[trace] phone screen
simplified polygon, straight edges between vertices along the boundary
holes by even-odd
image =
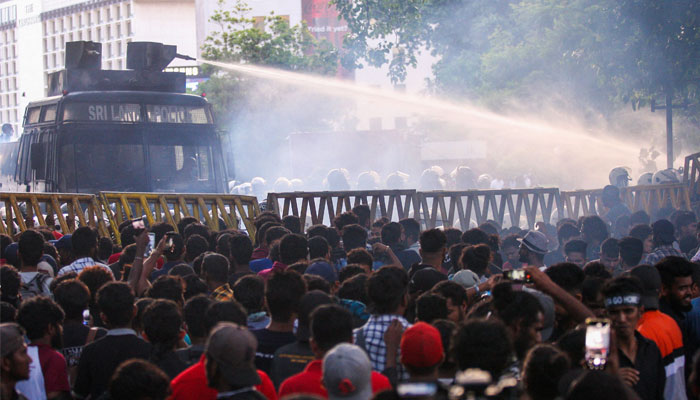
[[[524,270],[519,269],[517,270],[512,270],[503,272],[504,278],[515,282],[524,283],[532,283],[531,275]]]
[[[585,354],[586,365],[591,369],[604,369],[607,362],[607,357],[609,353],[610,345],[610,321],[606,319],[586,319]]]
[[[397,392],[400,398],[423,397],[430,397],[434,396],[437,392],[437,384],[430,382],[415,382],[411,383],[407,382],[405,383],[399,383],[397,387]]]
[[[140,219],[136,219],[132,220],[132,227],[137,230],[141,230],[145,229],[145,224],[142,218],[138,218]]]
[[[155,247],[155,233],[148,233],[149,241],[144,254],[144,257],[149,257]]]

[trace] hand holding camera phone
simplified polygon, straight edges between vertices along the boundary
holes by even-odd
[[[585,352],[585,359],[587,367],[594,370],[602,370],[606,366],[610,350],[610,344],[611,328],[609,319],[603,319],[587,318],[586,323]]]
[[[517,283],[531,284],[533,281],[531,274],[526,271],[522,269],[506,271],[503,272],[503,278]]]

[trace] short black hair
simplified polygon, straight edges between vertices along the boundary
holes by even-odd
[[[194,217],[188,216],[189,217],[184,217],[177,222],[177,230],[184,238],[186,227],[194,223],[199,223],[198,219]]]
[[[362,226],[367,226],[370,220],[371,216],[371,211],[369,205],[365,204],[360,204],[353,207],[352,211],[358,218],[358,223]]]
[[[406,237],[415,239],[417,241],[420,235],[420,223],[416,219],[412,218],[404,218],[398,222],[403,226]]]
[[[206,252],[209,248],[209,244],[208,240],[204,237],[198,234],[192,234],[191,236],[187,237],[185,247],[185,261],[191,262],[200,255]]]
[[[185,285],[183,280],[180,276],[172,275],[162,275],[155,280],[147,292],[147,296],[156,299],[168,299],[180,304],[184,303],[184,297]]]
[[[4,301],[0,301],[0,323],[15,322],[16,320],[17,310],[15,306],[9,303]]]
[[[267,244],[268,242],[266,236],[268,230],[274,227],[279,227],[286,230],[286,228],[282,227],[280,222],[273,220],[269,220],[265,222],[260,226],[259,226],[255,234],[256,244],[259,246],[263,244]]]
[[[114,280],[112,274],[106,269],[100,266],[95,265],[95,266],[86,267],[78,274],[77,278],[82,282],[86,284],[89,289],[92,296],[92,300],[94,303],[96,294],[102,286]]]
[[[571,223],[565,223],[560,225],[557,229],[557,235],[558,241],[560,246],[563,245],[564,241],[572,237],[578,237],[580,234],[579,228],[575,224]]]
[[[553,282],[568,292],[572,294],[580,293],[582,289],[582,285],[585,278],[585,275],[582,269],[573,263],[564,262],[555,264],[546,269],[545,272]]]
[[[189,299],[199,294],[203,294],[208,293],[208,288],[206,284],[195,274],[190,274],[182,278],[185,284],[185,289],[184,298]]]
[[[514,247],[518,248],[520,246],[520,242],[521,241],[517,240],[522,238],[518,235],[516,234],[509,234],[503,239],[501,247],[502,248],[504,249],[508,247]]]
[[[301,275],[293,271],[274,271],[271,277],[267,280],[265,290],[265,298],[267,302],[267,306],[272,320],[278,322],[288,322],[293,315],[298,312],[300,300],[307,290],[305,282]]]
[[[598,215],[594,215],[582,217],[581,226],[581,232],[585,238],[589,239],[593,239],[598,241],[602,243],[606,238],[607,240],[609,234],[607,225]]]
[[[489,246],[485,244],[479,244],[477,245],[467,245],[462,251],[460,261],[463,269],[468,269],[480,276],[484,275],[488,268],[491,258],[491,250]]]
[[[238,265],[248,265],[251,259],[254,250],[252,241],[247,235],[241,234],[233,234],[228,239],[229,251],[231,260],[235,262]]]
[[[299,327],[303,327],[310,330],[311,314],[320,306],[328,304],[333,304],[334,302],[329,294],[318,290],[310,290],[301,298],[297,321]]]
[[[587,253],[587,248],[588,244],[584,241],[579,239],[575,239],[568,242],[564,246],[564,254],[567,255],[573,252],[581,253],[585,256]]]
[[[101,287],[97,294],[97,304],[101,312],[104,313],[111,327],[123,327],[129,325],[133,317],[133,309],[135,297],[133,292],[130,286],[123,282],[110,282]]]
[[[633,225],[641,224],[645,225],[649,225],[651,221],[649,214],[647,214],[645,210],[640,210],[635,212],[630,215],[630,224]]]
[[[185,229],[183,235],[184,238],[187,239],[196,234],[201,236],[207,240],[207,243],[211,236],[211,229],[207,226],[199,222],[195,222],[188,225]]]
[[[367,265],[371,270],[373,266],[374,258],[370,252],[363,248],[355,248],[351,250],[347,253],[346,260],[348,265],[352,264]]]
[[[284,236],[280,242],[280,260],[283,264],[290,265],[300,260],[306,260],[308,253],[308,241],[303,235],[290,233]]]
[[[232,287],[235,299],[246,309],[248,314],[251,314],[259,312],[263,309],[264,303],[264,297],[265,283],[263,279],[256,275],[247,275],[238,279]]]
[[[206,327],[208,333],[220,322],[232,322],[243,327],[247,325],[247,313],[241,304],[234,300],[229,300],[227,301],[215,301],[210,304],[206,311],[205,315]]]
[[[464,268],[461,262],[461,258],[463,250],[469,245],[462,242],[459,243],[455,244],[450,247],[448,252],[449,256],[452,266],[453,271],[456,272]]]
[[[338,275],[338,279],[341,284],[346,280],[356,275],[365,273],[366,271],[359,265],[352,263],[350,263],[344,267],[339,271]]]
[[[38,339],[46,334],[49,326],[63,323],[65,315],[61,307],[48,297],[42,296],[36,296],[22,302],[19,308],[16,318],[17,322],[25,329],[27,337],[31,341]]]
[[[206,312],[213,300],[204,294],[200,294],[189,299],[185,304],[183,310],[184,316],[184,320],[187,326],[187,330],[190,337],[201,338],[206,338],[208,334],[206,319]]]
[[[453,245],[461,242],[462,231],[454,227],[444,228],[444,232],[447,240],[446,247],[450,248]]]
[[[0,267],[0,287],[3,289],[0,293],[0,299],[16,306],[19,306],[19,291],[21,284],[21,279],[17,269],[8,265],[4,265]]]
[[[151,225],[149,231],[155,234],[155,243],[158,244],[165,235],[170,232],[175,232],[175,228],[168,223],[163,221],[164,222],[156,222],[155,224]]]
[[[409,279],[405,269],[395,266],[383,266],[369,277],[366,284],[367,294],[373,305],[377,314],[389,314],[395,312],[400,305],[405,295],[408,288]]]
[[[327,304],[317,307],[311,314],[310,319],[311,321],[310,326],[311,336],[320,349],[325,352],[329,350],[340,343],[351,342],[353,337],[353,319],[351,314],[348,310],[341,306],[333,304]]]
[[[447,318],[448,314],[446,299],[439,294],[432,292],[425,292],[416,299],[416,317],[417,321],[421,321],[431,324],[434,320]]]
[[[110,380],[108,390],[110,399],[115,400],[145,399],[158,400],[165,400],[168,396],[170,392],[170,378],[159,368],[153,364],[147,361],[139,359],[132,359],[122,362],[115,371]]]
[[[473,319],[468,321],[458,329],[453,338],[451,353],[455,360],[460,371],[475,368],[487,371],[491,374],[492,379],[498,379],[511,360],[513,350],[510,336],[504,324],[498,320]]]
[[[229,262],[227,258],[220,254],[216,253],[212,253],[205,256],[202,263],[202,273],[211,280],[217,282],[227,282],[229,273]]]
[[[523,365],[523,382],[525,391],[531,399],[536,400],[554,399],[559,395],[558,384],[563,375],[567,373],[570,366],[570,362],[568,356],[553,345],[543,344],[539,344],[534,347],[528,352]]]
[[[345,226],[353,224],[359,224],[359,218],[354,213],[350,211],[346,211],[336,216],[333,220],[333,225],[338,231],[342,231]]]
[[[423,252],[430,253],[436,253],[445,248],[447,242],[447,238],[445,234],[442,230],[437,228],[433,228],[422,232],[419,239],[420,247]]]
[[[484,244],[488,245],[490,243],[488,234],[482,230],[478,228],[473,228],[464,232],[462,236],[462,241],[466,244],[475,245],[480,244]]]
[[[543,312],[542,306],[538,299],[533,295],[524,291],[514,290],[510,282],[503,282],[496,285],[492,290],[492,303],[498,317],[507,325],[511,327],[519,326],[524,327],[530,326],[537,321],[538,313]]]
[[[184,278],[185,277],[191,275],[195,275],[195,272],[193,268],[189,265],[183,262],[184,263],[179,263],[175,265],[169,270],[167,274],[170,275],[176,275]]]
[[[369,276],[365,273],[361,273],[348,278],[342,282],[336,293],[339,298],[358,301],[368,306],[369,301],[366,289],[366,283]]]
[[[357,224],[350,224],[343,227],[342,234],[343,246],[346,252],[356,248],[365,248],[367,240],[367,232],[364,228]]]
[[[382,226],[381,231],[381,239],[382,243],[388,246],[394,245],[400,242],[401,233],[402,227],[399,223],[395,222],[390,222]]]
[[[311,259],[326,257],[328,253],[330,248],[327,240],[322,236],[316,236],[308,239],[309,257]]]
[[[604,279],[608,279],[612,278],[612,275],[603,264],[597,261],[592,261],[585,264],[583,268],[584,275],[592,277],[598,277]]]
[[[303,274],[302,277],[305,282],[307,287],[307,291],[321,291],[330,295],[331,289],[329,282],[320,276],[311,274]]]
[[[74,320],[77,319],[82,319],[83,312],[88,306],[91,300],[91,294],[89,288],[84,283],[77,279],[69,279],[71,280],[64,281],[57,285],[53,292],[55,301],[59,304],[66,314],[66,318]]]
[[[179,336],[182,325],[182,316],[176,303],[170,300],[164,299],[157,299],[146,307],[142,319],[143,328],[149,342],[154,345],[154,355],[157,357],[168,351],[174,350],[180,338]]]
[[[301,226],[301,222],[299,217],[294,215],[287,215],[282,219],[282,223],[284,227],[288,229],[291,233],[300,234],[302,233]]]
[[[432,292],[437,293],[444,297],[447,301],[449,298],[454,306],[461,306],[468,302],[468,297],[466,291],[463,286],[453,281],[446,280],[438,283],[432,288]]]
[[[693,272],[692,263],[684,258],[676,256],[670,256],[664,258],[655,265],[656,268],[659,272],[662,283],[665,287],[670,288],[674,283],[676,278],[692,277]]]
[[[628,236],[623,238],[618,241],[620,256],[625,265],[633,267],[638,265],[642,259],[643,253],[643,242],[639,238]]]
[[[614,258],[619,257],[620,251],[618,240],[614,238],[608,238],[601,243],[601,253],[609,257]]]
[[[71,240],[72,251],[77,258],[84,256],[88,256],[92,250],[97,248],[97,239],[98,237],[95,231],[90,227],[85,226],[77,229],[72,233]]]
[[[652,227],[647,224],[639,224],[632,227],[629,232],[629,236],[637,238],[643,242],[653,234]]]
[[[45,241],[43,235],[33,230],[26,230],[20,235],[18,243],[18,249],[21,260],[22,266],[35,266],[39,263],[44,252],[43,248]]]

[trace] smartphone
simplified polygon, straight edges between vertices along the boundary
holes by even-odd
[[[138,231],[138,230],[142,230],[145,229],[145,224],[142,217],[131,221],[132,225],[133,228]]]
[[[397,393],[400,398],[426,398],[424,397],[432,398],[437,392],[438,388],[436,383],[432,382],[407,382],[403,383],[399,383],[397,386]]]
[[[599,370],[604,369],[607,363],[607,359],[610,349],[610,337],[611,333],[610,320],[606,319],[588,318],[586,322],[585,351],[585,359],[588,369]]]
[[[528,284],[533,283],[532,276],[524,270],[520,269],[516,270],[503,271],[503,275],[504,279],[519,283],[524,283]]]
[[[172,236],[168,236],[165,245],[165,249],[170,250],[173,248],[174,244]]]
[[[155,233],[149,232],[148,234],[149,240],[148,244],[145,250],[144,257],[149,257],[155,247]]]

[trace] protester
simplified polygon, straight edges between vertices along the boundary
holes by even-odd
[[[176,350],[176,354],[188,367],[196,363],[200,358],[204,351],[204,347],[208,334],[206,318],[206,311],[213,302],[208,296],[202,295],[197,295],[187,300],[183,310],[183,316],[190,342],[190,346],[186,348]]]
[[[519,252],[519,261],[525,265],[541,268],[545,268],[544,260],[544,256],[547,252],[547,247],[548,241],[545,235],[540,232],[531,230],[521,239],[519,239],[520,243]]]
[[[21,327],[15,323],[2,323],[0,326],[0,353],[1,357],[0,362],[0,397],[3,399],[13,399],[22,400],[27,398],[24,394],[17,389],[17,382],[24,381],[30,379],[30,365],[33,361],[27,351],[27,347],[23,338],[25,333]]]
[[[71,272],[80,273],[84,268],[96,265],[108,271],[112,275],[111,269],[104,264],[95,261],[97,249],[97,235],[93,229],[89,227],[80,227],[73,232],[70,239],[72,248],[72,254],[75,259],[71,264],[67,265],[59,270],[58,276]]]
[[[672,256],[684,258],[683,254],[672,246],[675,240],[673,224],[670,221],[663,219],[653,222],[652,229],[652,234],[653,250],[642,261],[643,264],[654,265],[666,257]]]
[[[51,293],[49,288],[52,278],[48,275],[38,270],[38,265],[43,255],[43,247],[45,242],[43,236],[37,232],[32,230],[27,230],[21,234],[18,243],[18,255],[21,262],[21,267],[20,271],[21,283],[20,291],[22,298],[26,300],[39,295],[50,296]]]
[[[145,309],[142,320],[144,331],[144,337],[152,346],[152,350],[148,361],[154,364],[167,374],[171,380],[175,377],[187,367],[187,364],[179,358],[175,352],[180,341],[184,336],[185,332],[182,329],[182,317],[177,304],[170,300],[160,299],[154,301]]]
[[[586,258],[587,250],[587,244],[584,240],[574,239],[567,242],[564,248],[565,262],[574,264],[582,269],[587,262]]]
[[[133,359],[124,362],[117,368],[109,383],[108,395],[110,400],[127,400],[136,399],[165,400],[169,394],[169,378],[164,372],[154,365],[146,361],[138,359]]]

